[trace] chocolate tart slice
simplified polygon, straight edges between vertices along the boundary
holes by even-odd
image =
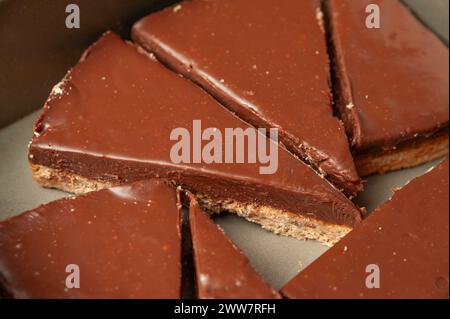
[[[282,293],[289,298],[449,298],[449,292],[449,178],[449,161],[446,161],[423,176],[415,179],[394,194],[390,200],[377,209],[357,228],[298,275],[282,288]]]
[[[264,164],[247,161],[226,163],[218,161],[207,163],[203,160],[194,163],[196,155],[200,155],[193,144],[201,142],[192,141],[191,158],[179,162],[171,156],[174,146],[181,140],[170,140],[175,129],[195,135],[197,124],[213,133],[224,132],[228,129],[240,129],[244,131],[252,128],[232,114],[201,89],[185,79],[167,69],[141,49],[111,33],[107,33],[84,54],[81,60],[54,89],[35,128],[35,134],[29,149],[29,158],[34,178],[42,185],[77,193],[154,177],[168,178],[171,182],[195,193],[203,207],[214,212],[225,210],[234,212],[275,232],[303,239],[310,238],[330,244],[337,241],[361,220],[361,213],[347,198],[308,166],[261,134],[257,136],[275,152],[276,168],[271,174],[262,174],[260,168]],[[220,149],[222,154],[228,153],[224,142]],[[202,140],[203,147],[207,141]]]
[[[199,298],[238,299],[242,299],[255,298],[259,299],[266,298],[279,298],[278,293],[271,288],[262,278],[251,265],[249,261],[242,251],[234,245],[219,226],[214,224],[210,217],[199,206],[195,199],[191,196],[189,216],[191,233],[194,253],[194,260],[196,272],[197,293]]]
[[[327,2],[328,28],[331,34],[331,45],[333,54],[335,93],[337,100],[337,108],[351,137],[351,142],[358,171],[362,175],[381,173],[406,167],[410,167],[442,156],[448,152],[449,94],[449,57],[448,48],[433,34],[423,26],[415,18],[399,1],[385,0],[372,1],[368,0],[342,1],[331,0]],[[371,25],[372,5],[379,7],[380,28],[367,28],[366,21]],[[370,4],[369,11],[365,10]]]
[[[155,54],[158,59],[201,86],[223,104],[247,122],[257,127],[277,127],[280,132],[280,140],[289,151],[311,164],[319,172],[348,194],[353,195],[363,188],[355,167],[343,125],[333,114],[329,81],[329,63],[319,0],[296,1],[288,0],[255,0],[233,1],[212,0],[208,1],[186,1],[145,17],[134,25],[132,32],[133,40]]]
[[[181,256],[180,217],[176,191],[161,180],[148,180],[59,200],[46,204],[7,220],[0,222],[0,282],[8,296],[15,298],[180,298],[181,284]]]

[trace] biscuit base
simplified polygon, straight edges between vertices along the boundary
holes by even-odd
[[[368,176],[374,174],[382,174],[387,172],[416,166],[442,157],[448,154],[449,143],[447,131],[434,136],[410,143],[406,143],[393,149],[384,151],[362,153],[355,156],[355,163],[360,176]]]
[[[238,215],[252,222],[259,224],[265,229],[277,234],[293,237],[302,240],[316,240],[327,246],[332,246],[348,233],[353,228],[343,225],[330,224],[314,218],[304,216],[300,214],[283,210],[269,206],[238,202],[232,199],[212,200],[206,195],[202,194],[195,194],[201,207],[211,214],[215,214],[227,211]],[[41,185],[48,188],[54,188],[75,194],[79,194],[111,187],[119,185],[117,183],[111,182],[93,180],[73,173],[40,165],[31,164],[33,178]]]

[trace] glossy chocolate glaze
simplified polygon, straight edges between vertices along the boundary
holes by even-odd
[[[363,223],[286,285],[282,290],[283,294],[291,298],[449,298],[449,271],[449,199],[448,186],[449,163],[447,159],[445,162],[425,175],[414,180],[395,193],[392,199],[374,211]],[[380,288],[368,289],[365,284],[366,278],[369,274],[365,271],[368,264],[377,264],[380,270]]]
[[[409,141],[421,136],[429,136],[441,130],[448,130],[449,112],[449,96],[448,92],[449,80],[449,58],[448,49],[440,40],[417,21],[413,16],[399,1],[385,0],[370,0],[338,1],[332,0],[327,3],[334,50],[338,93],[338,106],[347,129],[351,133],[352,145],[356,152],[363,152],[370,149],[391,148],[402,142]],[[366,29],[365,21],[368,14],[365,10],[366,6],[373,3],[378,5],[380,9],[381,25],[379,29]]]
[[[245,203],[262,204],[306,215],[326,222],[354,226],[362,219],[359,210],[342,194],[305,164],[280,147],[278,154],[278,170],[273,175],[260,175],[259,164],[217,164],[174,164],[170,158],[170,150],[175,142],[168,139],[173,128],[183,127],[192,132],[193,119],[201,119],[203,128],[214,127],[224,132],[225,128],[250,127],[225,109],[201,89],[167,69],[146,53],[111,33],[107,33],[85,53],[80,63],[69,72],[61,90],[55,90],[47,102],[43,113],[36,125],[36,131],[29,149],[30,162],[73,173],[96,180],[107,180],[119,184],[152,177],[166,177],[177,184],[184,186],[195,193],[201,193],[215,199],[232,199]]]
[[[0,223],[0,277],[7,292],[14,298],[179,298],[181,287],[181,254],[179,208],[176,191],[160,180],[148,180],[129,185],[93,192],[77,197],[70,197],[46,204]],[[68,264],[77,264],[80,271],[80,288],[66,288],[66,279],[69,274],[65,271]]]
[[[246,298],[277,298],[279,296],[262,278],[251,265],[245,255],[228,238],[225,234],[198,205],[195,200],[191,200],[189,215],[191,232],[193,244],[198,298],[206,299],[215,298],[221,299]]]
[[[205,1],[197,0],[184,2],[146,17],[135,24],[132,31],[132,38],[175,70],[199,84],[226,106],[246,121],[257,127],[279,127],[281,141],[290,151],[311,163],[348,194],[354,194],[363,188],[355,168],[343,126],[333,115],[329,82],[329,64],[324,33],[320,26],[318,0],[293,1],[289,0]]]

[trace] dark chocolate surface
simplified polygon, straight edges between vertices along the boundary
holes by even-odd
[[[214,127],[224,132],[225,128],[250,127],[225,109],[202,90],[164,67],[145,53],[111,33],[107,33],[85,53],[81,62],[71,70],[60,90],[55,90],[47,102],[41,118],[36,125],[36,132],[29,150],[31,163],[63,170],[96,180],[107,180],[119,184],[150,177],[166,177],[194,192],[205,194],[214,199],[233,199],[246,203],[263,204],[307,215],[327,222],[353,226],[361,220],[360,211],[343,195],[309,167],[280,147],[278,151],[278,170],[273,175],[260,175],[259,164],[246,163],[220,164],[173,164],[170,158],[170,150],[174,143],[169,138],[172,129],[182,127],[192,132],[193,119],[201,119],[203,128]]]
[[[46,204],[0,223],[0,274],[1,282],[12,297],[19,298],[179,298],[181,287],[181,252],[179,214],[176,192],[162,181],[150,180],[91,193],[74,198],[66,198]],[[66,267],[69,263],[79,266],[80,288],[67,288],[66,283],[67,274]]]
[[[280,296],[267,284],[251,265],[247,258],[228,238],[225,234],[198,205],[194,200],[191,200],[189,216],[193,244],[196,273],[197,291],[199,298],[216,298],[220,299],[239,298],[276,298]]]
[[[385,0],[368,0],[340,1],[330,0],[328,7],[335,58],[340,111],[343,115],[347,130],[351,133],[352,143],[356,152],[362,152],[368,149],[382,147],[391,148],[400,143],[421,136],[428,136],[448,126],[449,114],[449,96],[448,92],[449,80],[449,61],[448,48],[433,34],[424,27],[399,1]],[[367,4],[378,4],[380,11],[380,29],[367,29],[365,22],[368,15],[365,11]]]
[[[288,283],[282,290],[283,294],[291,298],[449,298],[449,239],[449,178],[449,164],[448,159],[430,172],[413,180],[403,188],[395,193],[392,199],[377,209],[353,231]],[[368,275],[365,268],[370,264],[376,264],[380,271],[380,288],[367,288],[365,283]]]
[[[363,188],[355,168],[343,126],[333,115],[329,82],[329,64],[324,32],[321,28],[319,2],[315,0],[294,1],[290,0],[205,1],[198,0],[184,2],[146,17],[135,24],[132,33],[133,39],[180,73],[198,83],[230,109],[255,127],[279,127],[280,139],[289,150],[312,163],[329,177],[339,187],[351,195]]]

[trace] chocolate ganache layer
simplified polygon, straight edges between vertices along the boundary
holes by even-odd
[[[277,127],[280,132],[280,140],[288,150],[309,163],[347,194],[353,195],[362,189],[362,184],[356,170],[342,123],[333,114],[329,81],[329,62],[319,0],[294,1],[290,0],[204,1],[198,0],[184,2],[147,16],[135,24],[132,31],[133,40],[155,54],[158,59],[201,86],[244,120],[257,127]]]
[[[212,211],[229,210],[260,224],[274,232],[301,238],[314,238],[328,244],[334,243],[361,221],[361,212],[340,192],[308,166],[281,147],[277,147],[278,169],[272,174],[260,174],[258,163],[174,163],[169,155],[175,141],[169,139],[174,128],[185,128],[192,132],[194,120],[201,120],[202,127],[223,131],[227,128],[239,128],[246,129],[251,127],[224,108],[200,88],[167,69],[141,49],[111,33],[107,33],[86,51],[80,61],[55,88],[44,106],[44,110],[35,127],[35,134],[29,148],[29,158],[34,178],[43,185],[77,193],[154,177],[162,177],[197,194],[202,205]]]
[[[251,265],[249,261],[242,251],[234,245],[219,226],[214,224],[210,217],[204,212],[201,209],[193,196],[191,196],[189,215],[191,234],[193,243],[195,267],[196,271],[197,293],[199,298],[217,298],[221,299],[236,298],[255,298],[259,299],[266,298],[279,298],[278,293],[271,288],[262,278]]]
[[[175,190],[162,180],[147,180],[128,185],[98,191],[75,197],[69,197],[46,204],[4,221],[0,222],[0,283],[10,297],[19,298],[181,298],[181,267],[180,204]]]
[[[337,108],[351,137],[352,148],[356,156],[355,160],[360,174],[365,175],[413,166],[445,155],[448,151],[449,97],[448,93],[449,79],[449,62],[448,47],[426,28],[397,0],[366,0],[344,1],[329,0],[326,6],[326,12],[334,69],[335,94],[337,99]],[[377,18],[373,15],[379,15],[380,28],[370,27],[372,20]],[[365,10],[369,6],[376,6],[377,11]]]
[[[430,172],[413,180],[401,189],[396,191],[392,198],[373,212],[362,224],[293,279],[282,289],[282,293],[289,298],[443,298],[449,298],[449,192],[449,164],[448,159]]]

